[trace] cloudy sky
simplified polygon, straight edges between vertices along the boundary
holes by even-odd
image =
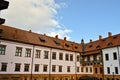
[[[90,39],[97,40],[99,35],[101,35],[104,37],[106,37],[108,32],[113,32],[111,33],[116,34],[120,33],[120,0],[6,0],[9,1],[9,8],[5,10],[1,11],[1,16],[6,19],[5,25],[7,25],[23,29],[27,30],[31,30],[38,33],[44,34],[44,33],[50,36],[60,35],[59,36],[59,38],[67,37],[67,39],[71,41],[80,42],[80,40],[83,38],[87,43],[89,40]]]

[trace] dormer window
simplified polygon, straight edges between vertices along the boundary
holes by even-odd
[[[93,47],[91,46],[93,45],[89,45],[89,48]]]
[[[116,39],[117,37],[118,36],[114,36],[113,39]]]
[[[43,43],[45,43],[45,39],[40,37],[39,36],[39,40]]]
[[[58,42],[54,40],[54,43],[58,46],[62,45]]]
[[[77,45],[76,47],[75,45],[75,49],[78,49]]]
[[[100,45],[97,45],[96,48],[100,48]]]
[[[69,44],[65,44],[66,47],[70,47],[70,45]]]
[[[112,46],[114,44],[111,42],[106,45],[108,46]]]

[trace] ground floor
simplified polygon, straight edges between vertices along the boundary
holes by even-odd
[[[38,74],[40,75],[36,74],[0,74],[0,80],[80,80],[81,79],[88,80],[84,78],[87,77],[95,78],[90,80],[120,80],[120,75],[107,75],[103,76],[102,74],[96,75],[98,74]]]

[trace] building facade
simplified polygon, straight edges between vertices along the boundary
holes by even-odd
[[[120,80],[120,57],[119,53],[120,49],[119,43],[120,45],[120,35],[114,35],[113,37],[111,33],[109,33],[107,38],[102,39],[102,36],[99,36],[99,40],[95,41],[90,40],[90,42],[85,44],[83,40],[81,40],[81,43],[77,43],[69,41],[67,41],[65,36],[64,40],[58,38],[58,35],[55,36],[55,38],[47,36],[48,35],[43,35],[32,32],[31,30],[27,31],[7,26],[3,25],[0,25],[0,80],[76,80],[82,77],[87,77],[87,76],[91,77],[95,77],[99,79],[100,80]]]

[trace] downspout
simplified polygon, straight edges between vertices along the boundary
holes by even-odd
[[[31,67],[31,76],[30,80],[32,80],[32,73],[33,67],[33,63],[34,59],[33,61],[34,57],[34,50],[35,46],[33,44],[33,49],[32,56]]]
[[[51,60],[52,48],[50,48],[50,56],[49,67],[49,80],[51,80]]]
[[[76,58],[77,56],[75,51],[75,72],[76,80],[77,80],[77,70],[76,72],[77,66],[77,59]]]
[[[117,46],[117,51],[118,51],[118,58],[119,58],[118,62],[119,61],[119,66],[120,66],[120,51],[119,51],[119,46]],[[120,68],[120,67],[119,68]]]
[[[104,80],[104,65],[103,54],[102,49],[100,49],[102,61],[102,74],[103,80]]]

